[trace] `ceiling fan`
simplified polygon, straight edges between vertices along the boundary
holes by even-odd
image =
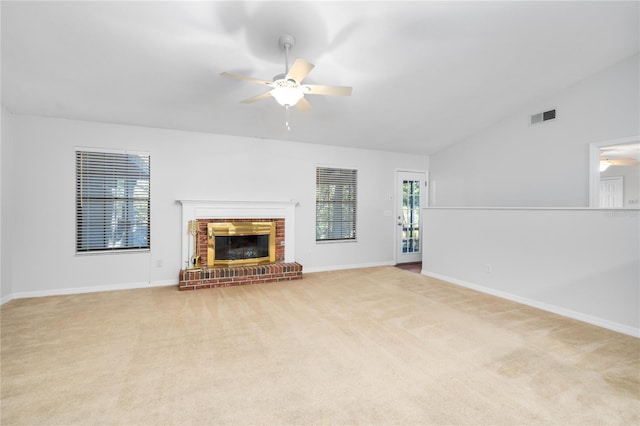
[[[619,145],[607,146],[600,149],[600,170],[601,172],[612,166],[628,166],[632,167],[640,165],[640,143],[636,142],[632,143],[627,143]]]
[[[324,85],[302,84],[303,79],[311,72],[315,65],[301,59],[297,59],[289,69],[289,49],[296,44],[293,36],[286,34],[279,37],[279,44],[285,51],[285,72],[274,77],[272,81],[258,79],[246,76],[225,72],[220,73],[222,76],[245,80],[263,85],[272,89],[267,92],[247,99],[241,103],[249,104],[264,99],[273,98],[281,105],[285,107],[287,118],[285,124],[289,130],[289,107],[295,106],[302,111],[309,111],[312,107],[304,95],[323,95],[350,96],[353,88],[345,86],[334,86]]]

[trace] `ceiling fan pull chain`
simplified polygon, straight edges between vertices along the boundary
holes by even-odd
[[[285,125],[288,131],[292,130],[291,129],[289,123],[290,114],[289,109],[290,108],[289,105],[285,105]]]

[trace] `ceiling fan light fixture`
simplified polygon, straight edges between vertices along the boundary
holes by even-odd
[[[606,170],[613,164],[611,161],[607,160],[601,160],[600,163],[599,167],[599,171],[602,172]]]
[[[280,105],[285,106],[294,106],[304,95],[301,87],[295,81],[291,80],[286,80],[278,80],[274,82],[274,88],[271,92],[271,94]]]

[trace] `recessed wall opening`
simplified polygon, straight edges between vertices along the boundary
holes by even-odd
[[[615,208],[638,209],[640,205],[640,135],[630,137],[591,143],[589,147],[589,206],[593,208]]]

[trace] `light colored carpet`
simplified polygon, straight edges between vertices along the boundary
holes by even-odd
[[[306,274],[301,281],[180,293],[173,287],[14,300],[1,307],[1,420],[3,425],[67,424],[178,425],[327,424],[374,425],[481,424],[640,424],[640,340],[469,290],[392,267]]]

